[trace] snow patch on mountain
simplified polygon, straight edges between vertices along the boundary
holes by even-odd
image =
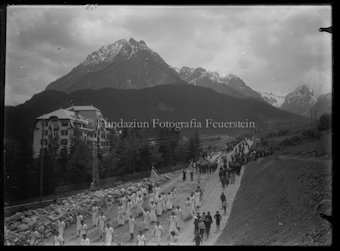
[[[109,63],[113,62],[114,58],[121,52],[125,54],[127,59],[131,58],[135,53],[141,50],[146,50],[150,52],[155,56],[156,56],[158,59],[159,55],[149,48],[147,46],[145,42],[141,40],[142,41],[138,42],[132,38],[128,41],[125,39],[121,39],[112,44],[102,46],[98,51],[95,51],[90,54],[82,64],[87,66],[89,65],[103,63],[101,62]]]
[[[275,107],[280,108],[284,102],[285,100],[285,96],[279,96],[272,93],[264,92],[258,92],[260,93],[262,98],[267,102]]]

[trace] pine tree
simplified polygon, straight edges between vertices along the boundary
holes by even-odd
[[[194,138],[195,150],[195,157],[198,157],[200,155],[202,151],[202,147],[200,138],[197,130],[196,130]]]
[[[72,156],[67,164],[67,176],[69,180],[70,183],[74,184],[92,180],[92,165],[93,167],[92,153],[88,146],[87,146],[85,142],[84,142],[80,140],[74,145],[74,152]]]

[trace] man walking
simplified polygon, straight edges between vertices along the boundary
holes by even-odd
[[[196,233],[196,234],[193,241],[196,243],[196,246],[201,246],[199,245],[203,243],[202,240],[202,239],[199,233]]]
[[[219,211],[217,211],[215,215],[214,216],[214,217],[216,221],[216,232],[219,232],[220,228],[220,222],[222,219],[221,214],[220,216]]]
[[[199,223],[200,217],[198,212],[196,217],[195,215],[194,222],[194,235],[198,235],[196,234],[199,233]]]
[[[198,225],[199,231],[199,233],[203,241],[203,237],[205,230],[205,225],[202,219],[202,217],[199,221]]]
[[[207,216],[206,214],[204,222],[207,236],[207,238],[209,238],[211,223],[212,225],[212,218],[209,211],[208,213],[207,211]]]

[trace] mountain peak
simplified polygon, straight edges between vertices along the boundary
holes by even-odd
[[[135,43],[133,44],[138,44],[138,42],[132,38],[130,38],[129,43],[133,43],[131,44]]]
[[[308,112],[311,107],[317,102],[318,94],[309,86],[305,84],[297,88],[286,96],[285,101],[282,105],[282,109],[297,113],[304,115]]]

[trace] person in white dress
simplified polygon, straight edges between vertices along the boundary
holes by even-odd
[[[146,239],[142,232],[143,231],[139,231],[139,235],[137,237],[137,245],[146,245]]]
[[[173,198],[170,193],[169,191],[167,198],[166,206],[167,210],[172,210],[173,206]]]
[[[107,223],[107,227],[105,229],[105,242],[107,246],[110,246],[112,242],[114,239],[114,229],[109,225],[111,224]]]
[[[80,213],[79,211],[76,217],[77,222],[76,225],[77,233],[76,237],[79,237],[80,236],[81,222],[84,218],[83,217]]]
[[[182,223],[181,225],[182,221],[182,211],[180,207],[181,206],[177,206],[175,212],[177,224],[177,229],[180,230]]]
[[[136,198],[136,193],[132,193],[130,200],[131,200],[132,204],[132,208],[130,209],[135,209],[137,205]]]
[[[101,234],[100,237],[102,238],[105,231],[105,226],[106,218],[103,213],[102,211],[99,217],[99,230]]]
[[[97,205],[95,203],[92,209],[92,223],[94,227],[98,226],[98,212],[99,210]]]
[[[170,239],[168,245],[170,246],[174,245],[178,245],[178,237],[174,231],[172,231],[170,237]]]
[[[189,196],[185,202],[185,206],[182,219],[185,220],[193,217],[192,213],[191,202]]]
[[[195,212],[196,214],[195,201],[195,195],[194,197],[193,192],[189,198],[190,198],[191,207],[191,211],[194,217]]]
[[[64,238],[60,235],[59,231],[56,231],[56,234],[55,234],[53,246],[63,246],[64,244]]]
[[[156,210],[156,206],[154,202],[152,200],[150,207],[150,222],[155,222],[157,221]]]
[[[148,205],[150,209],[151,203],[151,202],[155,202],[155,197],[153,192],[152,191],[149,195],[149,204]]]
[[[121,203],[124,209],[125,212],[126,208],[126,197],[124,196],[123,195],[120,199],[120,203]]]
[[[124,208],[122,204],[121,203],[118,207],[118,211],[117,220],[119,226],[120,224],[120,226],[124,225],[125,221],[125,215],[124,215],[125,213]]]
[[[142,207],[143,203],[143,199],[141,195],[140,194],[137,198],[137,215],[139,216],[143,214],[143,209]]]
[[[90,241],[86,234],[83,234],[82,237],[80,245],[83,246],[89,246],[90,245]]]
[[[143,199],[146,197],[147,193],[147,191],[145,187],[142,187],[141,190],[142,195]]]
[[[166,207],[167,197],[164,192],[161,193],[162,203],[162,211],[164,212],[168,209]]]
[[[159,185],[157,184],[155,188],[155,199],[158,198],[161,193],[161,189]]]
[[[146,211],[143,210],[143,220],[144,226],[144,230],[149,230],[150,226],[150,214],[148,210],[144,210]]]
[[[156,236],[158,244],[160,244],[162,236],[163,229],[159,222],[158,220],[155,226],[154,235],[155,238]]]
[[[63,220],[59,221],[58,219],[57,221],[58,227],[58,231],[60,236],[64,237],[65,223]]]
[[[177,192],[174,186],[172,189],[172,193],[171,193],[173,200],[173,204],[175,207],[176,204]]]
[[[172,232],[178,233],[177,224],[177,218],[174,212],[171,212],[171,215],[169,221],[169,230],[170,234]]]
[[[197,190],[196,190],[194,198],[195,198],[195,207],[196,209],[200,207],[201,206],[200,199],[200,192]]]
[[[163,212],[163,202],[162,197],[163,196],[159,195],[157,201],[156,199],[157,206],[156,210],[157,216],[161,216]]]
[[[129,220],[130,218],[132,207],[132,203],[130,199],[129,198],[126,206],[126,210],[125,214],[126,220]]]
[[[80,232],[80,236],[83,236],[84,234],[87,235],[87,226],[84,222],[84,220],[81,220]]]
[[[129,230],[131,237],[132,240],[134,236],[134,230],[136,222],[132,215],[130,215],[129,222],[128,221],[129,226]]]
[[[109,198],[106,205],[106,211],[105,215],[107,216],[107,220],[113,220],[113,204]]]

